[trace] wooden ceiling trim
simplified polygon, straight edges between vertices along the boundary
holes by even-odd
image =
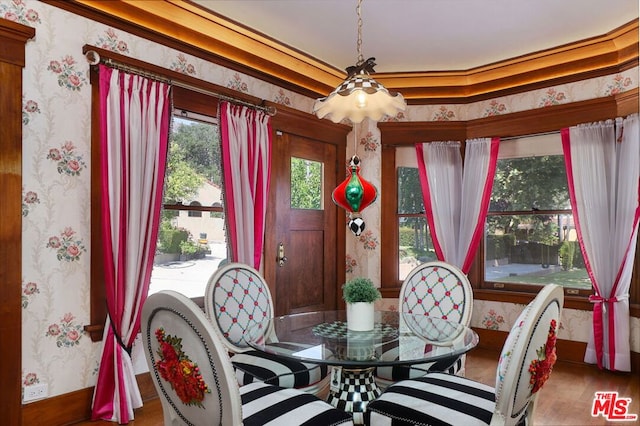
[[[409,100],[416,98],[425,99],[436,96],[447,97],[476,98],[485,94],[503,92],[515,88],[527,88],[533,85],[559,79],[574,78],[579,75],[600,74],[597,70],[616,71],[626,69],[631,65],[637,66],[639,54],[638,19],[601,37],[596,37],[586,40],[463,71],[453,71],[401,73],[390,74],[377,72],[376,79],[388,88],[399,91]]]
[[[542,133],[558,131],[563,128],[580,124],[627,116],[639,111],[639,89],[632,90],[611,96],[518,112],[464,121],[432,122],[382,122],[378,124],[381,134],[381,145],[386,146],[392,146],[411,145],[417,142],[454,140],[461,141],[471,138],[488,137],[514,137]]]
[[[262,35],[248,31],[230,21],[222,19],[184,2],[159,1],[115,1],[75,0],[75,2],[121,19],[213,54],[277,78],[291,81],[303,88],[320,93],[332,87],[326,81],[333,82],[337,85],[342,79],[343,74],[332,68],[281,44],[277,44]]]
[[[440,141],[445,141],[449,140],[458,141],[464,141],[467,137],[467,123],[464,121],[436,121],[432,122],[382,122],[378,123],[378,127],[381,132],[381,143],[383,147],[390,146],[410,145],[421,142]]]
[[[173,0],[153,1],[42,0],[47,3],[120,28],[193,55],[277,85],[286,89],[312,98],[327,95],[344,77],[344,72],[258,33],[206,10],[192,3]],[[620,72],[638,65],[638,18],[604,35],[463,71],[412,72],[402,73],[376,73],[375,78],[391,90],[400,91],[410,104],[467,103],[532,90],[554,84],[561,84]]]

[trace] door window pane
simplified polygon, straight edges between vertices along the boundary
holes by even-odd
[[[323,198],[323,163],[301,158],[291,157],[291,200],[290,204],[292,209],[300,209],[323,210],[322,202]]]

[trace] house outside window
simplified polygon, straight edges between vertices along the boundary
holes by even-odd
[[[209,278],[227,256],[227,248],[224,227],[224,214],[222,194],[220,147],[217,123],[211,118],[184,112],[176,111],[173,121],[166,172],[163,205],[156,253],[149,292],[151,294],[161,290],[170,289],[180,292],[190,297],[202,297]]]

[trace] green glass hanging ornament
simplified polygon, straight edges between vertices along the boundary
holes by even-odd
[[[375,201],[378,193],[376,187],[360,176],[360,160],[358,155],[352,156],[347,170],[349,175],[340,185],[333,190],[332,194],[332,198],[335,204],[345,209],[349,214],[348,227],[354,235],[358,236],[365,230],[365,223],[361,216],[360,212]]]

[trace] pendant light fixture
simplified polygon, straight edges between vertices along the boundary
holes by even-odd
[[[357,64],[346,68],[347,78],[326,97],[318,99],[314,102],[313,111],[319,118],[327,117],[336,124],[346,118],[355,123],[360,123],[365,117],[375,121],[379,121],[384,115],[395,116],[398,111],[405,111],[406,103],[401,93],[392,93],[370,76],[374,72],[375,58],[371,57],[365,61],[362,52],[362,29],[361,6],[362,0],[358,0],[356,10],[358,19],[357,48]]]

